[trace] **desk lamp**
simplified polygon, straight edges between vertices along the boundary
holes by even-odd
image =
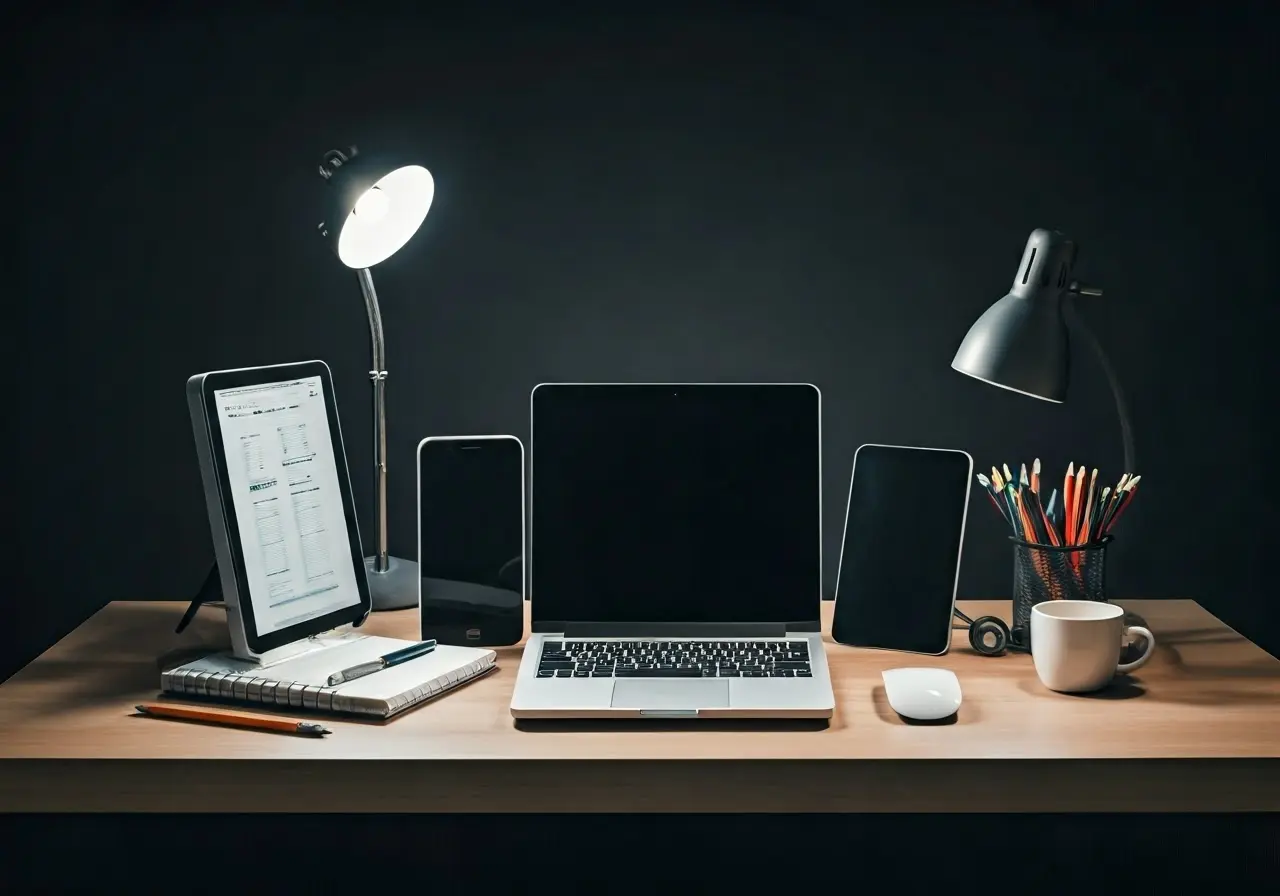
[[[1073,296],[1102,296],[1101,289],[1079,283],[1071,276],[1077,249],[1076,244],[1061,233],[1041,228],[1031,232],[1010,292],[986,310],[970,328],[952,362],[953,369],[995,386],[1055,403],[1062,403],[1067,397],[1070,363],[1067,316],[1096,353],[1112,390],[1122,433],[1125,472],[1135,471],[1134,445],[1128,410],[1121,388],[1101,344],[1073,309]]]
[[[418,584],[417,563],[389,556],[387,511],[386,364],[382,319],[370,269],[402,248],[422,224],[434,199],[434,180],[427,169],[417,164],[361,153],[354,146],[344,150],[332,150],[324,155],[318,170],[328,185],[324,221],[318,228],[345,266],[355,269],[367,310],[371,337],[371,379],[373,386],[375,540],[374,555],[365,559],[373,610],[401,609],[417,604]]]

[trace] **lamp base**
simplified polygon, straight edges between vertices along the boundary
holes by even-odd
[[[364,561],[372,603],[372,610],[379,611],[407,609],[418,605],[419,583],[418,566],[416,562],[393,557],[388,558],[388,569],[384,572],[375,572],[375,557],[366,557]]]

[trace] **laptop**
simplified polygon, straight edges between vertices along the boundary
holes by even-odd
[[[531,513],[528,560],[532,625],[513,692],[511,711],[516,719],[617,717],[654,718],[831,718],[834,698],[821,636],[821,501],[820,392],[807,384],[542,384],[531,395]]]

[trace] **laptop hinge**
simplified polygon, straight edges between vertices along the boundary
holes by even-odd
[[[603,623],[582,622],[565,624],[562,630],[566,637],[587,638],[636,638],[659,639],[697,638],[781,638],[786,636],[787,627],[784,623]]]

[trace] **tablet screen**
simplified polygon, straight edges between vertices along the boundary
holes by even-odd
[[[321,377],[310,377],[213,391],[223,443],[228,478],[243,554],[246,584],[259,637],[359,604],[362,598],[358,587]]]
[[[965,451],[876,445],[863,445],[855,453],[833,615],[832,637],[840,644],[940,655],[948,649],[973,463]]]

